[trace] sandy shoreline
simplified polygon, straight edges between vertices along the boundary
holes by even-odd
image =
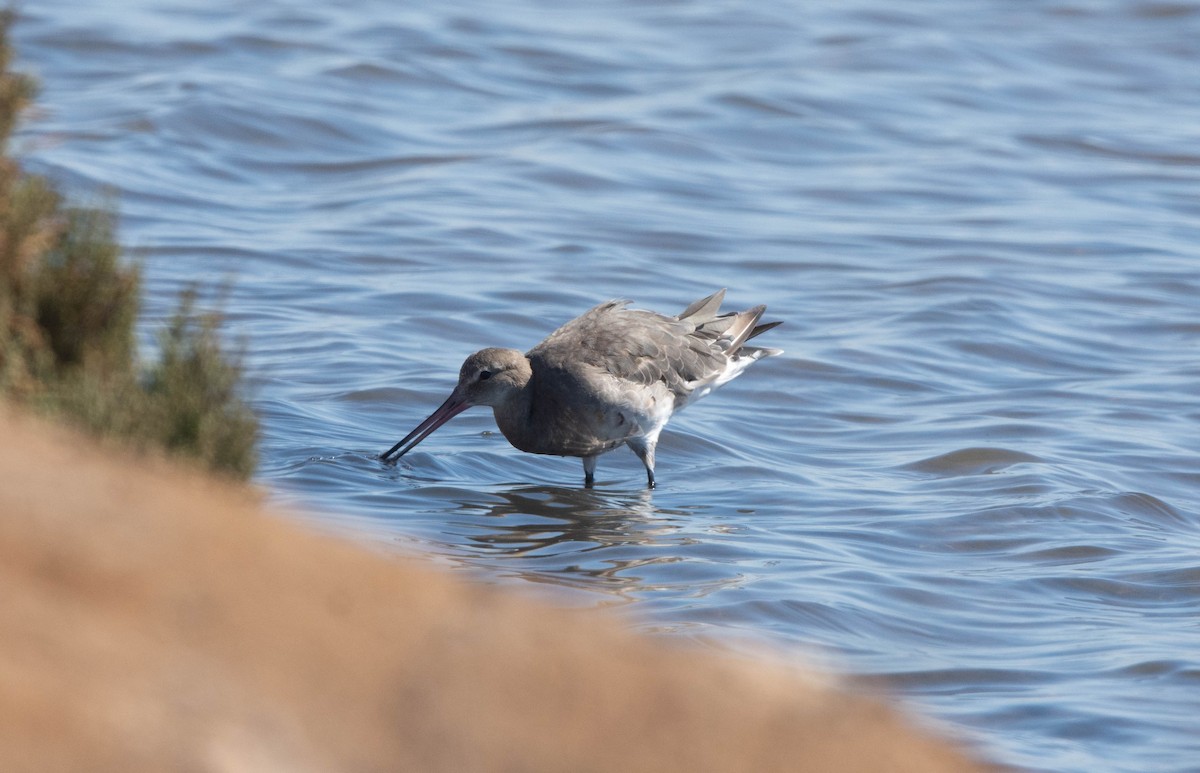
[[[464,584],[420,561],[397,559],[301,528],[294,521],[264,512],[251,491],[224,485],[158,460],[130,458],[0,407],[0,770],[9,771],[85,770],[694,771],[961,771],[982,769],[942,740],[932,739],[883,703],[839,693],[783,666],[748,662],[633,635],[607,612],[553,609],[512,591]]]

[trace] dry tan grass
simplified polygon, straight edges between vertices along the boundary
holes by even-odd
[[[922,734],[881,703],[832,691],[784,667],[751,664],[635,636],[603,612],[550,609],[509,592],[463,584],[417,560],[389,558],[335,539],[313,534],[261,509],[251,491],[222,484],[160,461],[124,456],[0,407],[0,771],[137,771],[963,771],[979,769],[951,746]]]

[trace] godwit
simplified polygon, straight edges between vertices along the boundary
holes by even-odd
[[[745,342],[781,323],[757,323],[767,307],[760,305],[743,312],[717,314],[726,290],[722,290],[693,303],[675,318],[645,310],[627,309],[628,301],[608,301],[560,327],[525,355],[514,349],[487,348],[470,355],[462,365],[456,387],[442,405],[380,458],[385,461],[403,456],[443,424],[473,405],[491,405],[499,429],[513,446],[525,452],[582,457],[586,487],[593,486],[597,456],[627,444],[645,465],[649,488],[655,487],[655,448],[659,435],[672,414],[738,376],[749,364],[763,357],[780,354],[782,350],[744,346]]]

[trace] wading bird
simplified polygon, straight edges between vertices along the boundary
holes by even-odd
[[[599,305],[559,328],[525,355],[514,349],[487,348],[470,355],[462,365],[456,387],[442,405],[381,457],[385,462],[399,458],[456,415],[474,405],[492,406],[497,425],[510,444],[523,452],[582,457],[586,487],[593,486],[597,456],[627,444],[644,464],[649,488],[655,487],[655,448],[661,431],[673,414],[739,375],[746,367],[762,357],[780,354],[782,350],[747,346],[745,342],[781,323],[758,323],[766,307],[761,305],[742,312],[718,313],[725,291],[721,290],[692,304],[676,317],[626,307],[629,301],[610,301]]]

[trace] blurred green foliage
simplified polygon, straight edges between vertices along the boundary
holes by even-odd
[[[32,79],[11,72],[8,33],[12,14],[0,14],[0,396],[67,420],[98,435],[116,438],[141,449],[160,448],[177,455],[194,458],[211,470],[246,479],[255,468],[258,422],[241,397],[243,372],[240,357],[222,348],[219,314],[197,312],[195,290],[184,293],[174,317],[159,335],[159,360],[146,366],[139,362],[135,342],[140,283],[138,268],[123,260],[115,232],[115,215],[110,207],[70,207],[47,179],[26,173],[9,155],[11,134],[21,114],[37,92]]]

